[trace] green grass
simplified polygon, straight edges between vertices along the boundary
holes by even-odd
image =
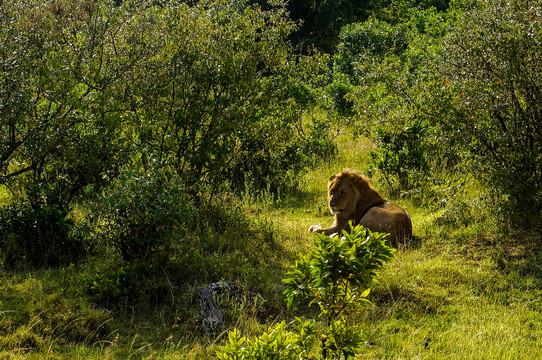
[[[299,190],[287,195],[236,198],[229,201],[238,209],[235,215],[215,215],[224,221],[223,229],[202,230],[195,235],[191,250],[179,257],[177,263],[158,266],[132,284],[123,285],[131,290],[121,294],[89,295],[83,291],[95,280],[102,291],[115,271],[123,271],[111,256],[102,254],[83,263],[63,269],[27,270],[2,274],[0,288],[0,359],[131,359],[148,358],[177,359],[212,359],[214,352],[226,339],[227,331],[235,327],[249,337],[260,335],[268,326],[283,320],[291,321],[295,315],[306,315],[308,310],[288,311],[283,300],[281,279],[298,254],[307,253],[313,239],[306,231],[311,224],[329,225],[334,219],[328,214],[326,203],[326,183],[329,176],[347,167],[362,169],[367,165],[370,143],[343,135],[339,139],[339,153],[337,159],[305,173]],[[369,297],[374,304],[359,315],[367,345],[358,359],[542,359],[542,258],[540,235],[534,232],[513,230],[487,214],[490,209],[489,203],[481,200],[480,191],[474,184],[442,208],[421,207],[405,199],[391,199],[407,209],[412,217],[416,241],[408,247],[399,249],[393,262],[385,267]],[[194,288],[210,282],[235,279],[261,295],[248,295],[240,299],[218,298],[228,324],[214,337],[201,333],[198,301],[193,292]]]

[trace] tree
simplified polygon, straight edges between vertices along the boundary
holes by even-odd
[[[13,210],[0,209],[0,227],[6,230],[7,242],[27,242],[30,250],[35,239],[43,240],[55,231],[34,227],[38,233],[14,233],[10,230],[44,217],[39,212],[54,214],[58,223],[66,223],[72,201],[92,190],[99,195],[104,189],[116,201],[131,194],[114,180],[134,170],[138,175],[168,173],[172,184],[180,184],[197,204],[202,197],[211,198],[216,192],[244,189],[246,185],[273,190],[292,182],[287,180],[311,162],[309,155],[330,144],[323,134],[304,128],[301,118],[304,109],[314,103],[316,95],[307,80],[314,70],[325,66],[320,60],[307,56],[295,56],[287,39],[294,27],[283,2],[273,0],[265,10],[246,1],[203,0],[194,4],[132,0],[113,3],[108,1],[65,1],[13,0],[0,8],[0,96],[0,183],[13,191]],[[153,181],[135,181],[132,187],[148,194]],[[62,250],[53,248],[59,241],[50,236],[44,246],[54,253]],[[129,219],[111,219],[116,225]],[[17,213],[30,216],[19,221]],[[139,225],[139,220],[129,223]]]
[[[281,2],[272,2],[275,6],[268,10],[241,2],[203,1],[192,7],[186,5],[168,6],[153,10],[153,22],[157,24],[153,30],[154,47],[160,50],[142,70],[133,95],[139,102],[133,121],[141,151],[148,161],[157,161],[172,167],[186,180],[186,185],[198,192],[197,186],[243,188],[248,177],[257,187],[278,186],[290,170],[300,169],[306,157],[302,150],[305,140],[300,120],[302,104],[298,102],[297,90],[301,81],[291,47],[286,40],[295,25],[288,19],[286,10]]]
[[[28,263],[33,265],[52,264],[75,259],[83,248],[78,236],[72,236],[73,219],[69,219],[71,202],[86,186],[102,184],[115,172],[118,165],[130,157],[133,147],[127,136],[129,130],[124,126],[130,92],[125,90],[134,68],[143,61],[148,53],[142,46],[134,46],[138,39],[131,31],[138,25],[125,20],[134,18],[134,12],[110,7],[104,2],[84,1],[80,2],[58,1],[10,1],[0,7],[0,92],[0,184],[9,186],[14,196],[12,203],[0,210],[1,246],[5,264]]]
[[[433,151],[441,149],[435,142],[425,103],[428,97],[426,90],[436,76],[432,70],[433,55],[439,51],[447,26],[447,15],[433,9],[423,10],[411,8],[405,11],[402,18],[394,23],[373,18],[361,23],[351,24],[341,29],[339,49],[334,56],[335,77],[351,85],[351,92],[344,97],[352,102],[354,116],[351,121],[357,131],[369,137],[378,145],[378,149],[371,153],[373,161],[367,172],[382,172],[392,192],[403,193],[423,187],[433,179],[440,158],[433,156]]]
[[[478,0],[457,14],[457,22],[445,40],[443,54],[438,71],[441,81],[434,86],[433,106],[438,108],[434,122],[449,144],[455,144],[465,149],[465,162],[492,188],[509,197],[516,210],[530,210],[539,211],[542,207],[542,103],[542,1],[494,1]]]

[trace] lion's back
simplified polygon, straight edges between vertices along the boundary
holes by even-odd
[[[409,214],[402,208],[396,205],[386,201],[384,204],[372,207],[361,217],[359,223],[374,232],[386,233],[390,234],[388,238],[393,245],[403,243],[412,236],[412,224]]]

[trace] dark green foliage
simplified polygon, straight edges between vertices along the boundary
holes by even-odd
[[[148,304],[161,304],[166,303],[169,298],[169,290],[164,283],[163,274],[153,265],[146,262],[137,263],[133,262],[119,266],[114,265],[106,269],[97,269],[90,266],[87,271],[81,273],[78,280],[80,286],[76,291],[93,302],[108,307],[113,307],[128,303],[146,302]]]
[[[119,176],[93,200],[92,215],[98,229],[97,239],[103,238],[103,242],[117,251],[126,263],[136,260],[145,262],[151,260],[153,252],[162,251],[169,251],[173,245],[173,239],[182,237],[186,232],[194,218],[194,213],[184,185],[176,175],[170,171],[157,168],[146,169],[137,163],[131,168],[124,168]]]
[[[352,22],[361,21],[366,20],[372,10],[378,2],[369,0],[345,0],[331,1],[313,0],[309,1],[297,0],[289,1],[288,8],[293,19],[303,21],[300,29],[296,34],[296,41],[307,46],[314,45],[326,52],[331,53],[337,44],[337,36],[340,30],[343,26]]]
[[[348,75],[352,82],[357,83],[364,80],[362,78],[365,68],[377,61],[381,61],[388,55],[400,55],[406,50],[408,43],[406,36],[408,28],[405,25],[393,26],[383,21],[373,18],[362,23],[355,23],[344,27],[341,31],[339,37],[341,41],[334,57],[335,63],[335,70],[341,73]]]
[[[333,110],[340,116],[346,117],[350,117],[354,115],[353,107],[354,103],[351,97],[353,94],[354,90],[353,86],[345,82],[341,82],[340,80],[336,80],[329,84],[326,88],[326,93],[329,95]]]
[[[423,10],[434,8],[438,11],[446,11],[449,6],[450,0],[337,0],[333,1],[319,0],[290,0],[286,6],[292,19],[300,25],[291,36],[292,42],[298,46],[300,51],[307,51],[313,47],[330,54],[335,53],[341,40],[339,35],[348,25],[363,22],[372,17],[384,20],[392,23],[401,22],[411,8]],[[269,7],[266,0],[252,0],[251,3],[256,3],[265,8]]]
[[[399,22],[388,17],[386,22],[373,20],[345,28],[342,33],[342,42],[335,57],[335,70],[349,77],[354,89],[355,108],[362,130],[381,146],[374,156],[374,169],[379,169],[390,182],[397,182],[401,191],[452,181],[461,184],[467,173],[472,173],[499,197],[508,201],[513,209],[521,212],[527,210],[537,213],[542,207],[542,162],[538,153],[542,152],[540,107],[541,98],[540,60],[542,56],[540,42],[540,14],[538,3],[472,1],[453,3],[453,8],[445,14],[430,10],[402,9]]]
[[[2,43],[0,94],[2,101],[2,115],[0,143],[0,166],[2,173],[0,179],[2,183],[16,183],[23,175],[32,173],[37,183],[44,183],[60,175],[66,179],[71,196],[88,184],[100,181],[102,173],[113,168],[130,149],[123,132],[121,111],[129,95],[123,91],[124,83],[128,83],[134,67],[142,57],[141,48],[134,47],[132,52],[124,52],[120,57],[115,49],[128,48],[134,40],[125,33],[119,32],[119,12],[109,8],[100,2],[64,2],[14,1],[2,6],[3,20],[0,24],[0,36]]]
[[[386,174],[385,178],[388,185],[391,189],[399,189],[406,191],[416,188],[423,184],[431,168],[430,162],[427,158],[426,144],[424,140],[427,129],[422,125],[418,123],[413,123],[409,126],[397,131],[392,131],[384,127],[377,130],[379,144],[379,150],[370,153],[373,162],[369,168],[369,174],[376,170]]]
[[[66,185],[60,178],[55,183],[38,186],[30,186],[26,188],[26,193],[15,202],[0,210],[0,251],[2,264],[9,268],[28,265],[33,266],[52,265],[56,266],[77,259],[84,251],[84,242],[72,231],[74,222],[69,216]]]
[[[302,108],[313,102],[311,91],[299,78],[291,48],[285,41],[294,24],[286,18],[286,10],[279,6],[267,11],[238,3],[208,2],[191,7],[181,5],[154,9],[151,14],[153,26],[154,58],[147,65],[149,71],[143,70],[134,94],[141,102],[134,125],[142,146],[140,152],[170,166],[185,179],[187,188],[210,186],[211,192],[220,189],[243,190],[247,176],[259,188],[277,188],[290,171],[297,172],[304,166],[306,155],[301,151],[303,142],[299,120]]]

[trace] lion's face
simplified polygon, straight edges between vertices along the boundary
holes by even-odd
[[[340,214],[345,215],[350,214],[359,198],[359,194],[353,186],[351,179],[343,177],[342,178],[336,177],[332,177],[328,184],[328,193],[329,207],[331,212],[336,215]]]

